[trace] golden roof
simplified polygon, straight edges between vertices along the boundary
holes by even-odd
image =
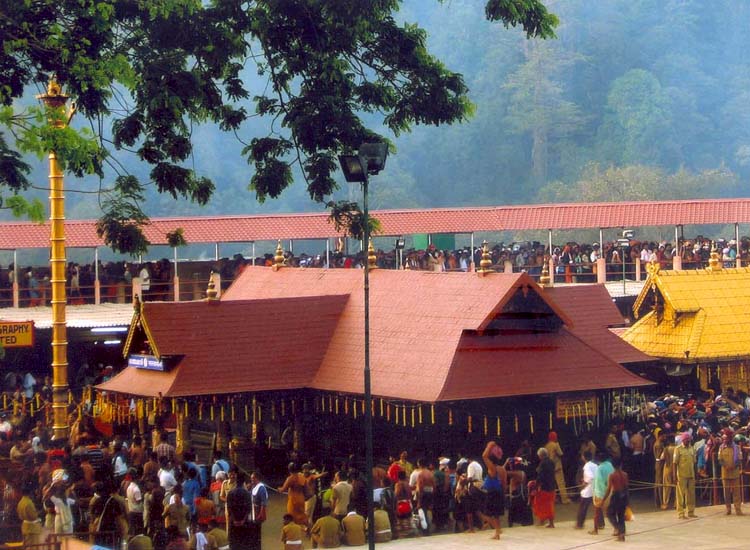
[[[714,270],[662,271],[650,268],[648,278],[634,305],[634,313],[641,319],[623,333],[623,339],[642,351],[652,356],[692,363],[706,361],[726,360],[750,356],[750,268],[731,268]]]

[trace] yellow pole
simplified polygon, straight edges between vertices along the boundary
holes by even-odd
[[[52,327],[52,403],[53,423],[52,430],[54,439],[67,439],[69,430],[67,413],[68,401],[67,397],[68,391],[67,357],[65,268],[66,262],[64,218],[64,186],[63,173],[58,163],[55,151],[49,151],[50,209],[50,247]],[[68,96],[62,94],[61,86],[53,79],[48,84],[47,92],[38,96],[48,110],[54,112],[55,116],[50,118],[50,123],[56,128],[63,128],[66,124],[64,111]]]

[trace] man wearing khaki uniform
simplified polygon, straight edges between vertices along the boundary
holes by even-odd
[[[696,517],[695,512],[695,463],[696,457],[694,449],[690,444],[691,438],[690,434],[686,432],[681,435],[681,444],[675,448],[674,455],[673,465],[676,475],[677,483],[676,504],[679,519],[686,519],[686,517]]]
[[[743,515],[741,508],[741,490],[740,485],[741,463],[741,452],[739,448],[733,441],[733,434],[730,429],[725,429],[722,434],[722,444],[719,451],[718,460],[721,466],[721,474],[724,492],[724,497],[727,515],[731,515],[731,507],[734,503],[736,515]]]
[[[561,459],[563,455],[556,432],[553,431],[549,433],[548,440],[544,447],[548,454],[548,456],[555,466],[555,477],[562,504],[566,504],[570,503],[565,482],[563,467]]]
[[[25,547],[42,544],[42,526],[37,509],[31,497],[33,490],[28,484],[23,487],[23,495],[17,505],[17,513],[22,522],[21,530],[23,538],[23,543]]]

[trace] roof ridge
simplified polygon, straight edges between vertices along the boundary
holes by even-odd
[[[688,340],[688,350],[694,357],[697,355],[697,351],[700,345],[702,335],[706,320],[706,314],[704,310],[700,308],[695,315],[695,319],[692,328],[691,334]]]

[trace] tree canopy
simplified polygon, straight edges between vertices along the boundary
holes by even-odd
[[[473,113],[463,76],[452,71],[427,50],[425,31],[415,24],[398,23],[394,16],[402,4],[400,0],[50,0],[0,0],[0,104],[0,122],[7,132],[0,135],[0,185],[10,197],[4,202],[38,214],[39,205],[28,205],[19,198],[29,186],[29,167],[20,153],[44,154],[53,148],[69,173],[103,175],[105,164],[118,175],[104,184],[99,199],[103,213],[98,226],[107,243],[117,250],[138,253],[148,245],[138,226],[148,220],[141,207],[146,185],[151,183],[162,193],[206,204],[217,186],[190,163],[195,147],[194,126],[208,122],[246,142],[242,154],[251,166],[247,180],[258,201],[277,197],[292,181],[295,164],[302,171],[310,198],[323,203],[336,188],[337,154],[354,150],[363,142],[388,140],[381,127],[397,136],[417,125],[440,125],[463,121]],[[527,37],[552,38],[557,21],[540,0],[487,0],[485,18],[522,29]],[[77,113],[87,124],[52,131],[41,108],[27,105],[31,92],[42,87],[53,74],[76,103]],[[146,183],[112,155],[113,150],[128,151],[151,168]],[[268,133],[243,140],[243,126],[251,117],[263,120]],[[247,78],[250,68],[260,79]],[[373,130],[373,115],[380,126]]]

